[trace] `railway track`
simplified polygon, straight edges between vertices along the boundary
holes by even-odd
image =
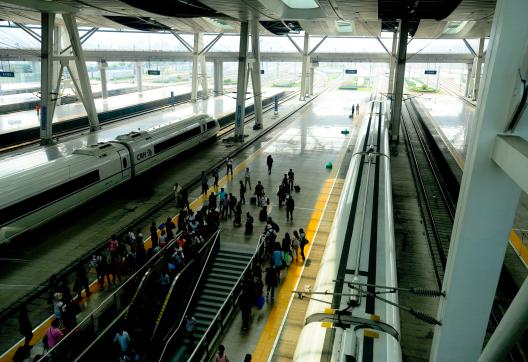
[[[439,160],[438,152],[435,145],[411,100],[407,99],[402,110],[402,127],[405,140],[405,144],[411,164],[425,229],[439,290],[441,290],[443,281],[456,208],[457,201],[449,191],[455,189],[457,194],[460,185],[450,185],[445,179],[454,179],[444,174],[451,171],[445,165],[445,160]],[[517,292],[517,288],[508,270],[503,266],[491,312],[485,340],[485,344],[499,323]],[[525,349],[528,345],[527,336],[523,336],[507,357],[506,361],[528,361]]]

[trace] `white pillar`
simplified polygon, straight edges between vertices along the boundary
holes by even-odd
[[[252,54],[253,56],[252,79],[252,84],[254,99],[255,124],[254,127],[256,130],[262,128],[262,122],[263,118],[262,109],[262,100],[261,77],[260,71],[261,69],[260,58],[259,35],[259,23],[258,19],[256,19],[251,21]]]
[[[208,98],[208,93],[207,72],[206,61],[205,57],[205,53],[199,55],[200,74],[199,77],[201,81],[202,93],[203,98],[206,99]],[[199,33],[198,36],[198,52],[199,52],[204,48],[203,41],[203,33]]]
[[[52,92],[53,70],[52,50],[53,48],[53,35],[55,19],[55,14],[49,13],[42,13],[41,16],[42,31],[41,40],[41,99],[40,122],[40,137],[42,145],[51,144],[52,142],[53,98]]]
[[[214,63],[214,96],[218,96],[223,94],[223,62],[220,60],[215,60]]]
[[[442,289],[446,292],[446,297],[440,300],[437,319],[443,324],[435,328],[430,361],[476,361],[480,355],[488,321],[510,233],[520,194],[520,188],[490,159],[497,134],[504,132],[518,99],[519,79],[518,70],[524,60],[527,47],[528,31],[525,18],[528,11],[528,3],[524,0],[498,0],[492,25],[490,46],[487,53],[484,82],[476,111],[474,125],[465,165]]]
[[[391,56],[389,62],[389,71],[388,88],[387,92],[391,95],[394,91],[394,78],[397,61],[397,53],[398,37],[398,33],[396,29],[395,29],[393,33],[393,37],[392,46]]]
[[[482,72],[483,55],[484,47],[484,38],[480,38],[479,43],[476,60],[475,76],[474,81],[473,94],[472,98],[475,100],[477,99],[479,90],[481,74]]]
[[[399,29],[399,39],[398,46],[397,65],[395,71],[394,87],[393,89],[394,97],[392,102],[391,123],[391,141],[397,142],[399,139],[399,132],[401,116],[402,103],[404,83],[406,59],[407,43],[409,25],[409,21],[406,19],[401,19]]]
[[[68,32],[73,53],[75,58],[75,62],[80,82],[80,87],[83,94],[84,104],[90,125],[90,130],[93,131],[99,128],[99,124],[98,117],[89,80],[85,59],[80,40],[76,21],[74,15],[66,13],[62,15],[66,28]]]
[[[304,38],[304,42],[302,58],[301,82],[301,87],[300,100],[305,100],[306,95],[307,75],[308,62],[309,42],[309,34],[305,31]]]
[[[106,70],[108,67],[107,61],[101,60],[99,64],[101,87],[102,98],[105,99],[108,97],[107,84]]]
[[[313,96],[314,92],[314,78],[315,72],[314,68],[312,64],[310,64],[310,76],[309,91],[309,95],[312,96]]]
[[[141,62],[136,62],[135,64],[135,68],[137,87],[139,93],[143,92],[143,63]]]
[[[466,97],[470,97],[470,86],[472,73],[473,67],[472,63],[468,63],[467,66],[467,75],[466,79],[465,90],[464,94]]]
[[[194,36],[192,66],[192,73],[191,96],[191,102],[196,102],[197,100],[198,84],[198,64],[199,42],[199,34],[195,32]]]
[[[237,87],[237,95],[235,115],[235,138],[239,141],[243,141],[244,133],[245,104],[246,92],[246,83],[247,61],[248,33],[248,22],[246,21],[241,22],[240,34],[239,57]]]

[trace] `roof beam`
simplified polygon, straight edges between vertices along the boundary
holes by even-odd
[[[388,55],[392,57],[393,56],[392,54],[383,43],[378,35],[376,38],[383,48],[387,53]]]
[[[464,37],[463,39],[462,39],[464,43],[468,49],[474,57],[477,57],[477,53],[475,51],[469,43]]]
[[[210,51],[210,50],[218,41],[224,34],[223,33],[219,33],[213,40],[200,51],[198,55],[201,55],[206,53]]]
[[[40,43],[41,41],[41,36],[34,31],[23,24],[16,22],[12,22],[15,24],[21,29],[24,31]]]
[[[324,36],[319,42],[308,54],[308,55],[312,55],[318,48],[327,38],[329,36]]]
[[[170,31],[170,33],[174,35],[187,50],[191,53],[193,53],[193,47],[186,41],[177,33],[173,31]]]
[[[93,35],[99,28],[97,27],[92,27],[94,28],[90,29],[87,33],[83,34],[84,35],[80,37],[80,43],[81,45]],[[65,53],[69,50],[70,50],[72,46],[70,45],[64,49],[60,52],[61,55]]]
[[[300,54],[302,55],[303,53],[303,51],[295,42],[289,35],[288,33],[286,36],[295,47]]]

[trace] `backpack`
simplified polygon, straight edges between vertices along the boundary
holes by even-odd
[[[276,233],[277,231],[277,234],[280,230],[280,229],[279,225],[274,222],[273,221],[272,226]]]

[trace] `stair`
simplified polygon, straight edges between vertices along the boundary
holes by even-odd
[[[195,344],[201,339],[209,327],[214,318],[245,269],[253,254],[251,250],[246,251],[239,248],[227,247],[221,247],[221,249],[215,258],[211,269],[204,281],[203,286],[195,303],[190,310],[190,314],[193,315],[197,322],[195,328],[193,339]],[[193,349],[189,344],[189,340],[185,338],[172,358],[173,361],[180,361],[188,358]]]

